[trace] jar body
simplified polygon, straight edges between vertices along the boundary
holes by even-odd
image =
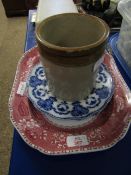
[[[41,60],[45,69],[46,74],[49,86],[50,89],[55,96],[61,99],[70,101],[74,101],[82,99],[88,96],[93,88],[94,76],[93,68],[95,64],[102,56],[104,52],[105,48],[105,44],[107,40],[109,33],[109,29],[105,22],[99,18],[89,15],[74,13],[64,13],[66,14],[55,15],[48,18],[42,21],[38,26],[36,30],[36,37],[38,45],[39,50],[41,55]]]
[[[59,97],[57,98],[62,99],[68,101],[76,101],[82,99],[83,99],[88,96],[93,88],[94,78],[94,74],[93,70],[95,62],[88,65],[80,66],[65,66],[52,63],[51,61],[42,57],[41,60],[45,69],[46,76],[48,81],[49,88],[54,96]]]

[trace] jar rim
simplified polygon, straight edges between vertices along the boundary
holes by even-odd
[[[109,35],[109,28],[107,24],[101,19],[95,16],[86,14],[74,13],[62,13],[64,14],[60,14],[49,17],[44,20],[37,26],[36,31],[36,38],[38,42],[39,42],[47,48],[55,51],[66,52],[70,53],[74,52],[78,52],[78,51],[80,52],[92,49],[96,47],[96,48],[104,42],[105,42]],[[90,17],[94,20],[95,20],[101,24],[99,25],[102,25],[104,29],[104,31],[101,37],[100,38],[100,39],[93,43],[77,47],[62,47],[51,43],[42,38],[41,35],[40,30],[42,26],[43,28],[43,24],[47,23],[50,20],[59,16],[63,16],[64,15],[68,15],[81,16],[85,16]]]

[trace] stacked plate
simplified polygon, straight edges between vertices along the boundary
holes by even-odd
[[[105,65],[103,64],[100,66],[94,81],[94,87],[90,95],[79,101],[66,101],[59,99],[52,94],[48,86],[48,82],[45,75],[44,68],[41,64],[42,63],[39,63],[33,67],[29,78],[27,82],[28,92],[28,97],[33,104],[35,108],[42,112],[48,121],[55,125],[59,127],[72,129],[70,128],[78,128],[86,125],[89,123],[93,122],[93,121],[97,116],[106,106],[109,102],[110,101],[114,91],[114,83],[111,75],[109,71]]]
[[[48,82],[45,75],[44,69],[41,64],[39,52],[37,46],[24,54],[18,65],[16,75],[11,94],[9,102],[10,117],[14,126],[27,144],[45,154],[54,155],[61,155],[92,152],[97,151],[104,150],[112,147],[125,136],[130,126],[131,108],[131,95],[129,90],[121,76],[115,64],[113,59],[109,54],[105,53],[103,62],[99,68],[96,78],[94,81],[94,87],[90,95],[79,101],[70,102],[59,99],[52,94],[48,87]]]

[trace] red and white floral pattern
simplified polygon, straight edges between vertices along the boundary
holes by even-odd
[[[48,122],[40,112],[36,109],[25,95],[21,96],[22,95],[17,94],[17,90],[21,81],[26,82],[26,81],[33,66],[40,62],[40,58],[37,46],[30,50],[24,54],[19,63],[18,66],[15,79],[12,90],[9,102],[9,108],[11,116],[11,120],[14,126],[27,144],[43,153],[47,154],[56,155],[60,155],[76,153],[80,153],[98,151],[108,149],[114,145],[124,137],[128,130],[130,125],[131,109],[131,97],[130,92],[126,86],[124,81],[121,76],[114,62],[112,57],[106,53],[104,57],[104,62],[108,67],[111,72],[114,79],[115,85],[115,91],[113,97],[111,101],[108,105],[99,115],[93,122],[88,125],[83,127],[83,128],[67,130],[63,130],[55,126]],[[67,137],[72,136],[76,136],[79,135],[84,135],[87,137],[89,144],[82,146],[75,145],[77,146],[69,147],[67,144]]]

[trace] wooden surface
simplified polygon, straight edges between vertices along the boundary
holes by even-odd
[[[38,0],[2,0],[2,1],[5,11],[7,17],[17,16],[24,15],[28,15],[28,10],[31,9],[35,9],[37,6]]]

